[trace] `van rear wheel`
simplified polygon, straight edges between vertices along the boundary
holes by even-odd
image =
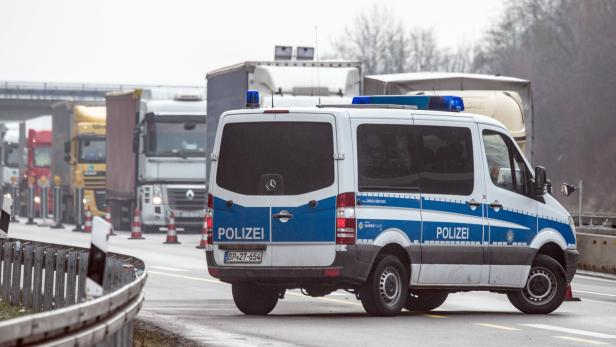
[[[555,310],[561,305],[564,300],[567,285],[566,280],[565,272],[561,265],[554,259],[544,254],[538,254],[535,259],[531,267],[525,287],[521,291],[511,292],[507,294],[509,300],[517,309],[525,313],[532,314],[548,314]]]
[[[232,283],[232,293],[235,305],[242,313],[249,315],[265,315],[271,312],[275,307],[279,298],[279,290],[275,288],[261,286],[251,283]]]
[[[411,290],[408,295],[405,307],[408,311],[423,312],[427,312],[436,309],[444,303],[448,296],[448,292],[432,290]]]
[[[378,316],[393,316],[398,314],[403,307],[406,301],[406,294],[408,291],[408,275],[407,271],[399,258],[392,255],[386,255],[377,259],[376,264],[366,283],[360,290],[360,299],[364,308],[368,314]]]

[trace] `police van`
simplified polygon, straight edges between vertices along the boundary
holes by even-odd
[[[548,314],[558,308],[564,300],[566,288],[576,272],[578,256],[574,226],[571,216],[550,194],[544,168],[532,168],[504,126],[491,118],[465,113],[462,99],[454,96],[425,96],[362,96],[353,98],[353,104],[306,108],[270,109],[257,108],[224,112],[220,117],[212,150],[208,205],[206,258],[210,275],[231,284],[235,304],[244,314],[266,314],[272,311],[287,289],[298,289],[310,296],[323,296],[337,290],[346,290],[355,294],[370,315],[395,316],[404,308],[411,311],[430,311],[442,305],[449,293],[476,290],[505,293],[513,305],[523,312]],[[257,105],[255,93],[249,91],[249,105]]]

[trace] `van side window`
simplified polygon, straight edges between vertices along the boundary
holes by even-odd
[[[435,126],[414,126],[417,134],[417,148],[422,168],[420,184],[421,192],[428,194],[469,195],[473,192],[474,184],[474,172],[472,142],[472,137],[470,129],[463,127]]]
[[[357,128],[358,148],[358,182],[360,191],[416,191],[428,194],[471,195],[474,187],[472,140],[470,129],[461,127],[362,124]]]
[[[528,189],[528,179],[529,177],[525,163],[510,139],[502,134],[494,131],[484,130],[483,135],[484,144],[489,173],[491,180],[495,185],[505,189],[513,191],[523,195],[527,195]]]
[[[418,180],[417,165],[412,146],[413,139],[411,126],[399,125],[364,124],[359,126],[357,130],[358,146],[358,181],[360,191],[404,191],[413,187],[418,188]]]

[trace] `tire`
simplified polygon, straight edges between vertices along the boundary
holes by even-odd
[[[402,309],[406,301],[406,294],[408,291],[408,272],[398,257],[391,255],[387,255],[377,258],[375,265],[367,281],[360,290],[360,299],[365,310],[369,315],[380,316],[396,316]]]
[[[242,312],[247,315],[265,315],[271,312],[276,306],[279,296],[279,289],[260,286],[250,283],[232,283],[232,293],[235,305]]]
[[[409,311],[420,312],[426,312],[431,311],[437,308],[443,304],[447,298],[449,293],[444,291],[430,290],[411,290],[408,295],[406,303],[404,307]]]
[[[533,262],[525,287],[519,291],[511,292],[507,294],[509,300],[519,311],[529,314],[547,314],[552,312],[558,308],[564,300],[567,286],[565,271],[557,261],[546,255],[538,254]]]

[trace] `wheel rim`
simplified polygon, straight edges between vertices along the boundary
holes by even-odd
[[[522,291],[524,299],[528,302],[535,305],[543,304],[552,300],[556,294],[557,288],[557,282],[554,273],[544,268],[532,268],[529,275],[526,285]]]
[[[387,267],[381,274],[379,281],[379,291],[381,299],[386,305],[391,306],[395,305],[399,301],[401,294],[401,278],[399,272],[395,268],[391,267]]]

